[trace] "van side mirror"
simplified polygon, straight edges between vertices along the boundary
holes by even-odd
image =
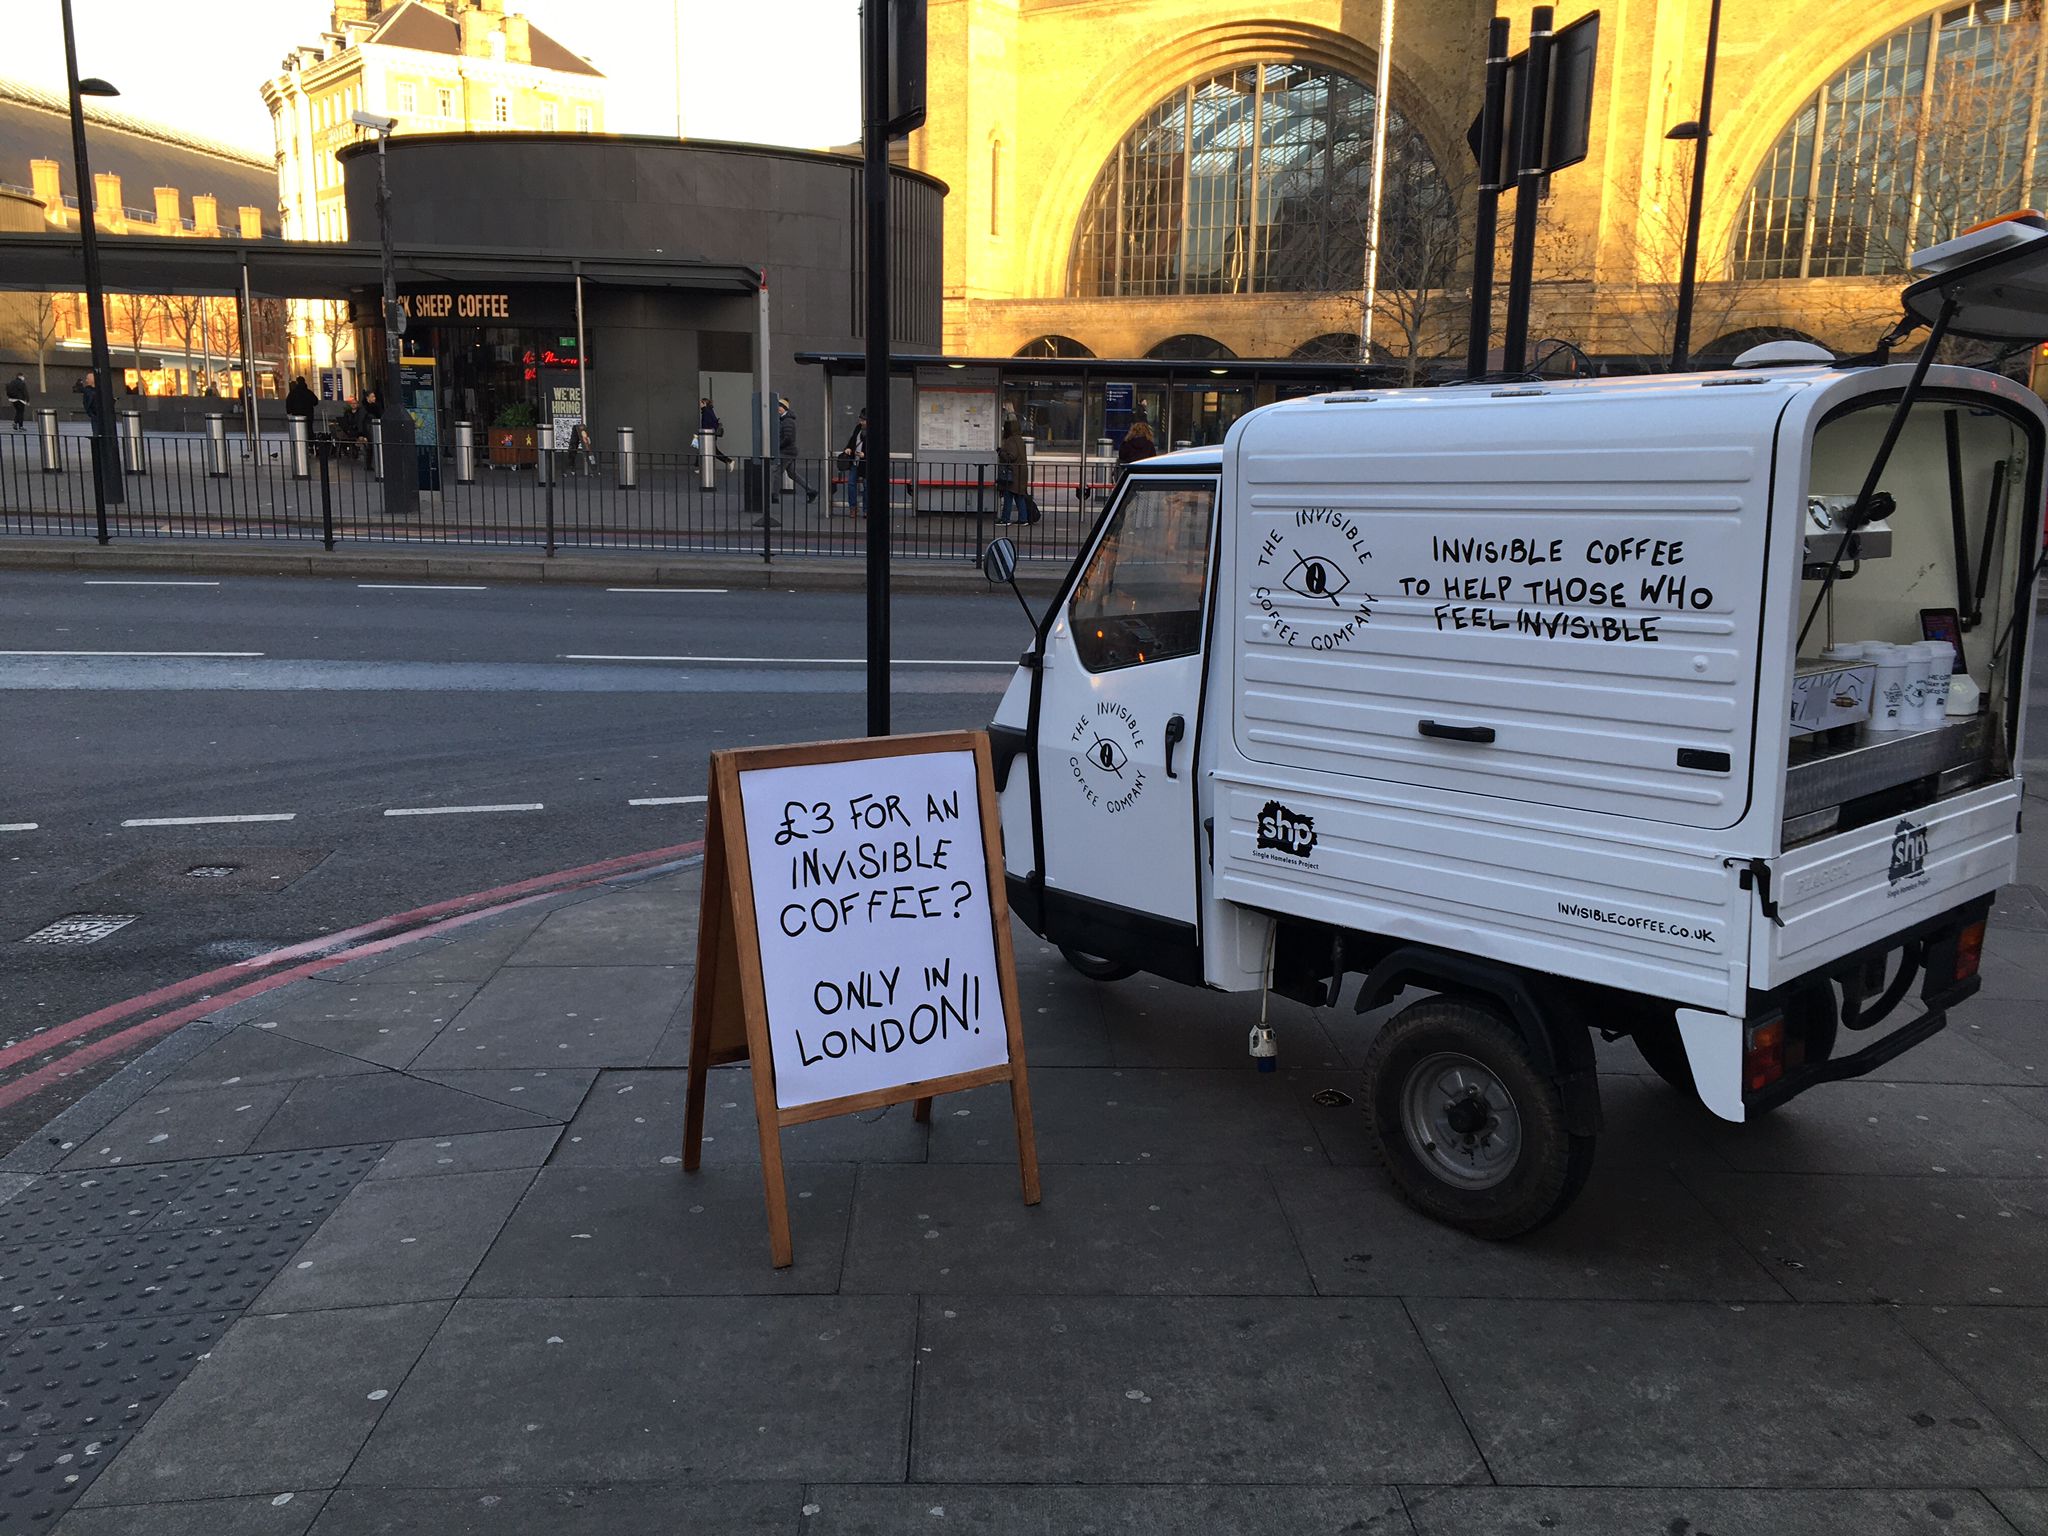
[[[980,557],[980,565],[986,579],[992,584],[1010,584],[1013,580],[1017,563],[1017,552],[1013,541],[1006,537],[998,537],[986,546]]]
[[[1016,596],[1035,632],[1039,623],[1015,582],[1018,556],[1014,542],[1006,537],[997,537],[986,546],[980,557],[980,566],[986,580],[993,584],[1007,584]]]

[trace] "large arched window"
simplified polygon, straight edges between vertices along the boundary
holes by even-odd
[[[1077,297],[1356,290],[1363,279],[1375,99],[1370,86],[1343,73],[1305,63],[1275,62],[1240,67],[1184,86],[1146,113],[1113,151],[1086,197],[1074,244],[1068,291]],[[1418,133],[1396,112],[1390,114],[1387,153],[1388,204],[1401,203],[1398,215],[1383,212],[1382,268],[1401,265],[1406,227],[1420,220],[1455,217],[1454,201]]]
[[[1951,237],[1982,219],[2034,204],[2048,183],[2048,134],[2043,133],[2044,58],[2040,0],[1978,0],[1936,12],[1884,38],[1849,63],[1798,110],[1763,163],[1736,223],[1730,261],[1736,278],[1826,277],[1901,273],[1912,251]]]

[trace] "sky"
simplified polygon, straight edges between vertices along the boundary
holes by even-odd
[[[859,137],[858,0],[507,0],[572,51],[588,57],[609,79],[607,127],[621,133],[674,134],[681,58],[683,129],[688,136],[815,147],[852,142]],[[73,0],[81,75],[107,78],[123,95],[103,104],[269,157],[274,141],[258,89],[293,45],[315,41],[332,14],[325,0]],[[0,0],[6,42],[0,74],[62,93],[66,77],[58,0]]]

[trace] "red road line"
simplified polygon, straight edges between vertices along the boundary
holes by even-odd
[[[146,992],[30,1036],[0,1050],[0,1069],[40,1055],[49,1047],[226,983],[255,969],[281,965],[304,956],[328,953],[360,941],[437,919],[440,915],[472,907],[501,905],[514,896],[557,888],[570,889],[702,850],[701,840],[602,861],[471,893],[382,918],[357,927],[285,947]]]

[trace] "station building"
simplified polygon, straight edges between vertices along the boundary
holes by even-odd
[[[1465,136],[1478,111],[1490,0],[1398,5],[1387,103],[1375,99],[1380,0],[1119,0],[1114,6],[1057,0],[932,0],[930,118],[910,143],[910,162],[946,181],[945,351],[990,357],[1274,358],[1357,353],[1373,118],[1387,113],[1389,165],[1375,356],[1461,357],[1468,309],[1470,244],[1440,262],[1416,229],[1447,212],[1468,243],[1475,175]],[[2041,8],[2034,0],[1974,0],[1931,7],[1923,0],[1724,0],[1692,349],[1729,352],[1760,336],[1803,334],[1843,350],[1865,348],[1892,317],[1907,253],[1985,217],[2039,203],[2048,190]],[[1669,352],[1674,289],[1685,224],[1692,145],[1666,135],[1697,113],[1710,0],[1617,6],[1573,0],[1555,7],[1558,27],[1601,9],[1590,157],[1550,179],[1540,219],[1532,338],[1555,336],[1598,358],[1651,360]],[[1527,44],[1531,4],[1503,0],[1517,52]]]

